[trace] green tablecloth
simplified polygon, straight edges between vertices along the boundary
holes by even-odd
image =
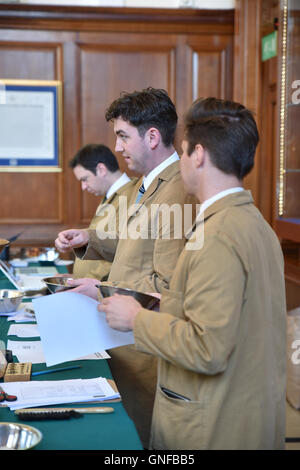
[[[38,450],[142,450],[142,446],[135,427],[125,411],[121,402],[110,404],[103,404],[103,406],[112,406],[115,411],[109,414],[85,414],[82,418],[59,421],[52,420],[46,421],[21,421],[27,424],[32,425],[43,433],[43,438],[39,444],[34,448]],[[82,360],[57,365],[55,368],[76,365],[80,365],[81,369],[77,369],[33,377],[32,380],[54,380],[101,377],[112,378],[108,364],[110,360]],[[15,417],[14,413],[7,408],[0,407],[0,422],[15,422],[20,421]],[[8,329],[11,322],[8,322],[6,317],[0,317],[0,339],[6,342]],[[0,280],[0,289],[7,288],[12,288],[9,282],[2,278]],[[44,364],[33,364],[32,371],[44,370],[47,366]],[[16,341],[21,339],[11,335],[9,339]],[[37,340],[37,338],[25,338],[29,341]]]

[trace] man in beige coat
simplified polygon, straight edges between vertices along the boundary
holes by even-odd
[[[130,179],[126,174],[121,172],[116,157],[108,147],[102,144],[88,144],[81,148],[72,159],[69,164],[76,178],[81,184],[82,191],[87,191],[96,196],[104,196],[88,228],[95,229],[105,218],[105,225],[107,229],[111,222],[107,216],[109,214],[116,219],[116,226],[118,225],[119,211],[119,200],[120,196],[130,198],[131,194],[136,183],[136,179]],[[82,260],[76,257],[74,265],[73,273],[78,278],[92,278],[102,280],[107,280],[111,267],[111,261],[105,260]],[[113,205],[114,211],[107,212],[110,205]]]
[[[185,137],[182,145],[181,170],[186,189],[200,200],[202,205],[193,230],[198,245],[189,240],[178,261],[168,290],[163,289],[159,313],[143,309],[135,299],[117,295],[103,300],[98,309],[106,312],[108,325],[122,331],[133,330],[136,350],[159,357],[158,379],[151,432],[151,449],[283,449],[285,432],[285,363],[286,311],[283,258],[279,240],[254,205],[250,192],[243,189],[242,181],[253,165],[258,136],[256,125],[251,113],[241,105],[212,98],[194,102],[186,117]],[[203,234],[204,244],[199,243]]]
[[[62,252],[74,247],[77,255],[85,259],[114,258],[107,283],[146,292],[161,292],[162,288],[167,288],[174,268],[185,243],[184,227],[192,224],[192,211],[195,210],[194,198],[188,196],[183,186],[180,174],[179,157],[173,145],[177,121],[177,113],[174,105],[165,91],[150,88],[139,92],[125,94],[111,104],[106,114],[107,121],[113,121],[116,138],[116,151],[122,152],[129,169],[143,176],[139,180],[124,216],[124,223],[117,245],[115,240],[105,236],[104,231],[84,231],[70,230],[60,233],[56,241],[57,248]],[[109,365],[119,388],[125,408],[135,423],[143,444],[147,449],[149,442],[149,436],[156,382],[156,357],[138,352],[132,345],[108,351],[110,355]],[[98,291],[93,280],[86,280],[73,290],[98,298]],[[186,203],[185,219],[183,208]],[[77,286],[77,282],[72,283]]]

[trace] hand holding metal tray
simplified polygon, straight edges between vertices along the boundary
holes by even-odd
[[[108,285],[102,284],[104,285],[97,285],[103,298],[108,297],[115,295],[116,294],[130,296],[134,297],[144,308],[151,310],[154,306],[158,304],[159,298],[152,296],[152,295],[140,292],[127,288],[122,288],[114,286]]]

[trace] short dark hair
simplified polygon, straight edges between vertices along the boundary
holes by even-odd
[[[102,144],[88,144],[80,149],[72,159],[69,163],[70,168],[74,168],[78,165],[80,165],[86,169],[96,174],[96,168],[98,163],[102,163],[106,166],[109,171],[113,173],[119,170],[119,165],[116,157],[108,147]]]
[[[188,143],[188,154],[190,155],[197,144],[201,144],[209,153],[212,164],[225,173],[234,175],[241,179],[247,175],[253,167],[256,148],[259,140],[259,136],[255,120],[251,111],[247,109],[241,104],[230,101],[210,97],[205,99],[201,98],[194,102],[185,117],[185,138]]]
[[[151,127],[157,128],[161,135],[163,143],[167,147],[173,144],[175,135],[178,118],[175,106],[165,90],[161,89],[156,89],[149,87],[141,91],[137,91],[130,93],[123,92],[108,108],[105,115],[107,122],[120,117],[138,129],[140,136],[144,136],[145,132]]]

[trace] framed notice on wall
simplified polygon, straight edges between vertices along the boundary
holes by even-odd
[[[61,171],[62,147],[62,86],[60,81],[10,80],[0,80],[0,171],[17,172],[33,171],[40,172],[54,172]]]

